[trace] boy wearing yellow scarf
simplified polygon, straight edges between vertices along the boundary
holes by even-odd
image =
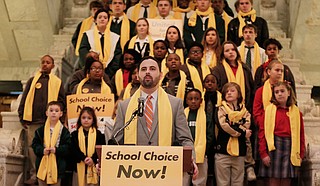
[[[196,42],[193,42],[190,49],[188,53],[188,58],[185,64],[181,66],[181,70],[185,72],[187,77],[187,80],[191,82],[192,86],[193,87],[201,91],[202,92],[204,91],[202,83],[204,78],[207,75],[211,73],[211,69],[209,67],[206,63],[202,61],[204,47],[200,43]]]
[[[129,19],[135,22],[140,18],[144,17],[145,18],[153,18],[157,16],[157,9],[153,2],[150,0],[140,0],[137,4],[131,7],[127,10],[127,15]]]
[[[257,27],[252,24],[249,24],[244,26],[242,30],[243,34],[244,40],[238,48],[239,54],[240,52],[241,59],[249,68],[251,71],[253,78],[254,76],[256,71],[259,66],[265,61],[266,61],[267,57],[265,54],[265,50],[259,46],[255,39],[257,36]]]
[[[35,130],[44,124],[46,120],[46,108],[47,104],[51,101],[59,101],[65,108],[65,95],[63,87],[61,81],[58,77],[51,73],[51,71],[54,67],[54,59],[50,55],[46,55],[41,58],[40,70],[35,74],[35,76],[29,79],[24,90],[18,110],[20,121],[24,128],[28,130],[28,135],[26,140],[28,145],[28,155],[30,159],[30,172],[31,178],[25,183],[33,183],[36,181],[35,166],[35,156],[31,147],[33,137]]]
[[[269,34],[267,22],[263,18],[256,16],[256,11],[252,8],[253,4],[253,0],[239,0],[239,8],[238,17],[231,20],[228,26],[227,37],[227,39],[232,41],[238,46],[240,45],[243,39],[243,35],[242,28],[247,24],[252,24],[256,26],[258,28],[256,40],[259,46],[263,46],[264,41],[268,39],[269,38]]]
[[[213,139],[214,133],[212,120],[206,117],[206,112],[205,114],[204,106],[202,103],[202,93],[197,89],[193,89],[186,93],[186,102],[188,106],[184,111],[186,115],[188,123],[189,128],[191,132],[192,136],[195,141],[194,146],[197,159],[196,161],[199,171],[199,173],[196,179],[192,181],[193,185],[206,185],[207,179],[208,165],[207,154],[207,150]]]
[[[216,28],[219,34],[220,40],[222,43],[225,39],[225,25],[224,20],[220,17],[215,15],[212,8],[211,7],[211,2],[208,0],[197,0],[197,7],[196,11],[192,14],[188,20],[184,22],[184,26],[183,33],[184,40],[187,50],[191,48],[190,44],[194,41],[199,42],[202,40],[205,30],[210,27]]]
[[[66,163],[66,158],[68,155],[71,142],[70,134],[67,128],[64,127],[59,120],[63,114],[62,107],[60,103],[56,101],[53,101],[48,104],[48,107],[46,112],[47,118],[45,124],[36,130],[32,145],[33,150],[37,157],[36,160],[37,176],[39,185],[50,185],[61,186],[61,180],[64,176],[65,171],[67,162]]]
[[[175,7],[173,8],[174,16],[175,18],[183,20],[182,21],[183,24],[185,21],[185,20],[189,19],[191,15],[192,15],[194,11],[189,7],[190,1],[191,0],[181,0],[177,1],[177,7]]]

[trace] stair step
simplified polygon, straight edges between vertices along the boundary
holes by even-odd
[[[75,27],[84,19],[82,18],[64,18],[64,22],[65,26],[70,27],[71,26],[75,26]]]

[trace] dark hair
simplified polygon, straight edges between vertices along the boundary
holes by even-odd
[[[54,64],[54,60],[53,57],[47,54],[41,57],[41,62],[44,57],[48,57],[52,60],[52,64]]]
[[[93,8],[97,8],[102,9],[103,8],[103,4],[99,1],[97,0],[93,0],[95,1],[91,1],[89,5],[89,9],[91,10]]]
[[[154,60],[157,64],[160,72],[161,66],[161,65],[159,61],[155,58],[151,56],[145,56],[145,58],[144,56],[138,64],[138,72],[140,70],[140,66],[143,61],[147,60],[151,59],[149,60]]]
[[[195,47],[199,47],[202,51],[203,53],[204,49],[204,48],[202,44],[198,42],[192,42],[189,49],[188,54],[190,52],[191,48]]]
[[[93,120],[92,126],[90,127],[97,128],[97,119],[94,109],[91,107],[84,107],[82,108],[77,121],[77,129],[81,128],[79,127],[82,126],[81,121],[81,117],[83,114],[83,113],[87,112],[88,114],[92,116]]]
[[[132,80],[132,76],[135,70],[137,69],[138,71],[138,64],[134,64],[134,66],[130,69],[129,76],[129,82],[133,81]]]
[[[48,103],[46,107],[46,109],[47,111],[49,107],[53,105],[57,105],[60,109],[62,111],[63,111],[63,107],[61,103],[58,101],[52,101]]]
[[[159,39],[159,40],[154,41],[153,46],[154,48],[156,44],[159,43],[163,43],[167,50],[168,50],[168,46],[166,42],[163,40]]]
[[[238,104],[242,103],[243,99],[243,96],[242,95],[240,86],[237,83],[233,82],[229,82],[225,84],[222,88],[221,95],[222,93],[222,100],[226,101],[226,96],[227,90],[231,87],[235,87],[238,92],[238,97],[237,102]]]
[[[168,54],[165,59],[166,59],[166,63],[167,62],[169,55],[172,54],[176,55],[179,59],[180,63],[181,61],[181,59],[179,55],[175,53],[168,53]]]
[[[251,24],[247,24],[242,28],[242,32],[244,32],[245,29],[248,29],[253,28],[255,33],[257,34],[258,29],[257,28],[255,25]]]
[[[141,58],[141,54],[134,49],[128,49],[124,51],[120,58],[119,65],[120,69],[124,69],[125,65],[124,67],[124,56],[125,54],[129,54],[133,56],[134,60],[134,64],[138,64],[140,62]]]
[[[216,81],[217,81],[217,79],[215,75],[213,74],[207,74],[204,79],[202,83],[203,83],[203,87],[205,82],[209,76],[213,76]]]
[[[96,62],[100,63],[103,69],[103,63],[101,61],[93,60],[89,60],[87,61],[86,61],[84,69],[85,74],[89,74],[90,73],[90,69],[93,63]]]
[[[110,16],[107,10],[105,9],[100,9],[98,10],[97,11],[94,16],[94,20],[96,20],[98,16],[101,12],[105,12],[108,16],[108,20]]]
[[[185,98],[188,98],[186,97],[190,94],[188,93],[195,92],[199,93],[200,97],[201,98],[202,98],[202,94],[200,90],[195,88],[192,89],[188,91],[187,92],[185,96]]]
[[[235,43],[231,41],[226,41],[222,44],[220,56],[221,61],[220,61],[221,63],[223,59],[225,59],[224,52],[224,48],[226,44],[230,44],[233,45],[233,46],[235,49],[237,55],[236,60],[237,61],[241,61],[241,57],[239,52]],[[226,59],[226,60],[228,63],[229,61]]]
[[[168,47],[170,47],[170,42],[168,40],[167,35],[170,28],[173,28],[177,30],[178,34],[178,39],[175,43],[174,47],[178,49],[182,48],[183,49],[185,48],[182,40],[181,35],[179,28],[174,25],[171,25],[171,27],[170,25],[166,31],[165,40],[164,40],[167,44]]]
[[[270,102],[277,106],[279,105],[279,102],[276,100],[274,92],[274,88],[277,87],[281,86],[281,85],[285,86],[285,87],[290,93],[290,95],[287,100],[286,105],[288,107],[289,107],[293,105],[297,104],[296,97],[294,92],[291,86],[290,86],[288,82],[279,82],[275,84],[272,87],[272,96]]]
[[[263,45],[266,50],[267,46],[268,46],[272,44],[276,45],[280,51],[283,47],[279,41],[273,38],[270,38],[266,40],[265,41],[263,44]]]

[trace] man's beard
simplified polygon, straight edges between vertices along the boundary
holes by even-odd
[[[156,86],[155,81],[159,81],[159,78],[155,78],[155,79],[152,78],[148,80],[144,80],[146,79],[144,78],[141,83],[141,85],[145,88],[152,88]]]

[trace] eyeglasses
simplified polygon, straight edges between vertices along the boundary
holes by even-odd
[[[94,72],[99,72],[103,70],[102,68],[97,68],[93,67],[89,69]]]
[[[193,50],[195,51],[190,51],[191,54],[199,54],[203,52],[200,50]]]

